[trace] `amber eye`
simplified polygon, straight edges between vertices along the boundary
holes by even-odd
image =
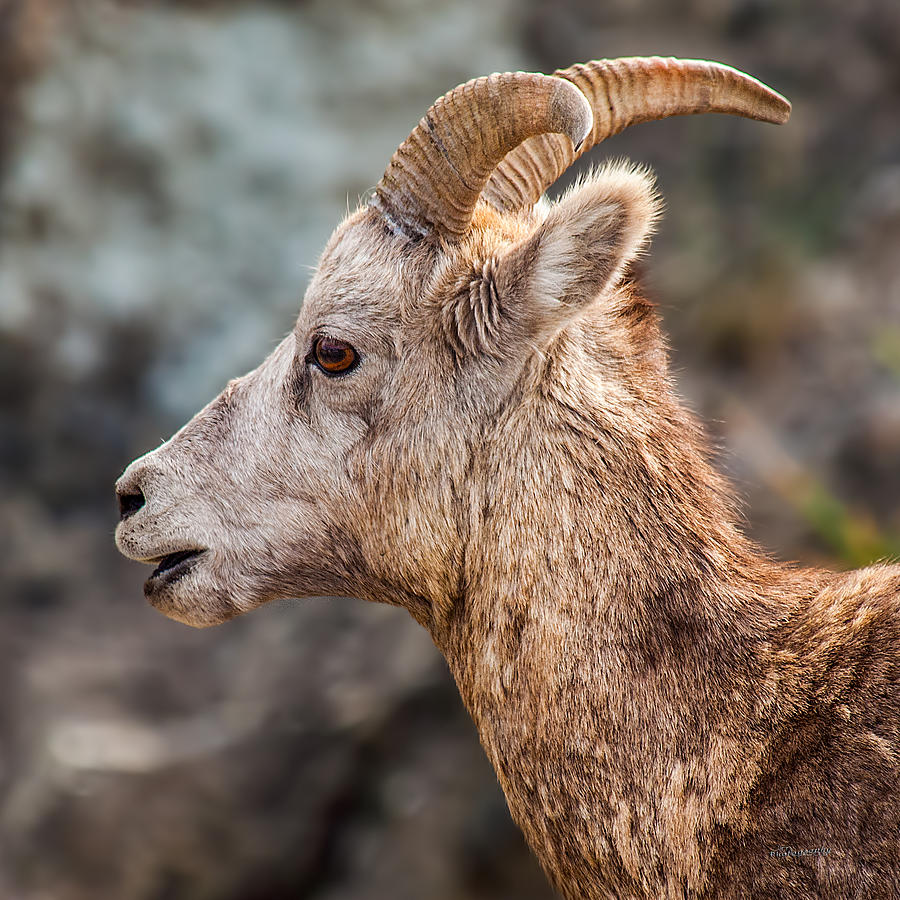
[[[327,374],[332,375],[343,374],[353,368],[358,363],[358,356],[355,350],[351,345],[344,341],[323,336],[314,339],[312,354],[317,365]]]

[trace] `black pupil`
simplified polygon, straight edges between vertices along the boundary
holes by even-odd
[[[316,356],[321,365],[330,369],[340,369],[347,368],[354,361],[354,350],[346,343],[325,338],[320,338],[316,346]]]

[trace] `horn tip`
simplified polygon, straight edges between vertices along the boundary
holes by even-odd
[[[792,105],[787,98],[773,90],[767,89],[766,102],[760,112],[760,117],[763,121],[779,125],[784,124],[789,120],[792,110]]]
[[[583,92],[572,82],[560,78],[553,102],[553,118],[556,124],[554,129],[568,136],[576,152],[580,149],[594,128],[594,113],[590,102]]]

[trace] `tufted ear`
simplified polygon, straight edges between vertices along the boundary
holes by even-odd
[[[510,312],[531,339],[543,344],[596,299],[616,287],[630,263],[646,244],[660,209],[652,178],[647,172],[625,167],[609,167],[573,188],[552,206],[543,223],[528,238],[509,249],[497,263],[493,274],[495,287],[501,306]]]

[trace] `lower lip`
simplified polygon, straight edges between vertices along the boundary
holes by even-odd
[[[144,594],[148,595],[165,587],[173,584],[182,578],[190,571],[206,551],[198,551],[160,572],[154,572],[146,581],[144,587]]]

